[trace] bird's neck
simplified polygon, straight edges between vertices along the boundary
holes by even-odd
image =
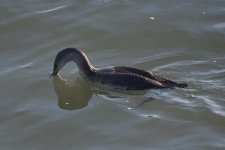
[[[82,57],[79,57],[79,61],[76,56],[76,59],[73,59],[73,60],[77,65],[78,66],[80,75],[85,79],[91,79],[95,73],[96,72],[96,68],[93,66],[92,65],[86,55],[82,55]]]

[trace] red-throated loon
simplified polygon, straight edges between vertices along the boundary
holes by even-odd
[[[141,69],[133,68],[131,67],[117,66],[105,68],[96,68],[92,65],[87,57],[84,52],[78,49],[74,48],[66,48],[59,52],[56,57],[54,63],[53,71],[51,75],[53,76],[57,75],[59,71],[63,68],[65,64],[71,61],[75,62],[79,68],[79,72],[82,78],[95,84],[106,86],[119,89],[134,90],[143,90],[157,88],[172,88],[176,87],[183,88],[187,87],[187,83],[178,83],[174,81],[169,80],[152,73],[145,71]]]

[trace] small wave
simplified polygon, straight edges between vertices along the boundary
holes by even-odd
[[[2,75],[4,75],[11,72],[22,69],[29,68],[33,67],[33,65],[30,61],[29,63],[17,66],[8,68],[2,71],[1,74]]]
[[[218,23],[212,26],[215,28],[218,29],[224,29],[225,27],[225,22],[221,22],[223,23]]]
[[[198,99],[200,99],[204,101],[207,106],[207,108],[208,108],[213,112],[218,115],[225,117],[225,109],[222,105],[218,104],[218,102],[214,100],[211,100],[212,98],[208,96],[198,96]]]
[[[37,13],[46,13],[51,12],[62,9],[66,7],[67,7],[67,5],[64,5],[60,6],[53,8],[45,10],[37,11]]]

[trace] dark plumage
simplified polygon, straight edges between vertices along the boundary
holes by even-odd
[[[183,83],[178,83],[164,78],[146,71],[140,69],[129,67],[118,66],[105,68],[96,68],[92,66],[87,57],[82,51],[74,48],[66,48],[58,53],[55,59],[52,75],[53,76],[57,75],[58,73],[64,65],[68,62],[72,61],[76,63],[79,69],[79,72],[82,77],[86,80],[90,81],[95,84],[116,88],[130,90],[142,90],[156,88],[172,88],[176,87],[183,88],[187,87],[187,84]]]

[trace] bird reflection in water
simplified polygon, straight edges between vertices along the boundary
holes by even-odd
[[[80,109],[88,105],[89,100],[91,99],[92,95],[90,88],[82,79],[78,78],[76,78],[75,82],[77,83],[73,84],[68,84],[66,80],[63,79],[59,76],[55,76],[53,79],[54,88],[56,93],[58,97],[58,106],[62,109],[71,110]]]

